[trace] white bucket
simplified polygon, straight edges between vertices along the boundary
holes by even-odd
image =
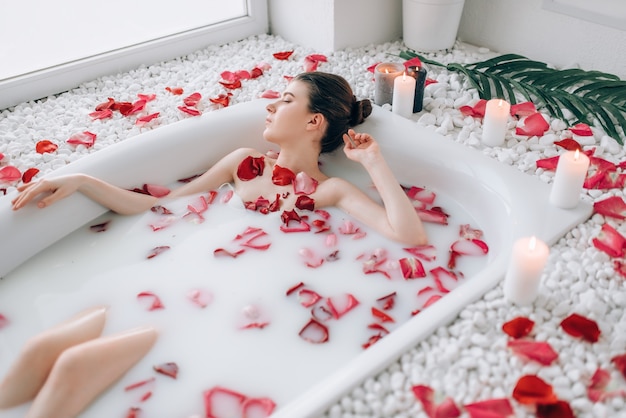
[[[403,0],[403,39],[406,46],[414,50],[423,52],[443,50],[454,46],[461,18],[465,0]]]

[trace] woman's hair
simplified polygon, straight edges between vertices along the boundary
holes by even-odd
[[[327,120],[327,129],[321,141],[321,153],[328,153],[333,151],[343,144],[343,135],[350,128],[363,122],[372,113],[372,105],[369,99],[357,100],[349,83],[340,75],[316,71],[297,74],[293,79],[306,83],[309,88],[309,110],[313,113],[321,113]]]

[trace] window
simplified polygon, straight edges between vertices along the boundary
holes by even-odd
[[[96,3],[79,0],[25,0],[20,2],[4,2],[0,20],[0,109],[22,102],[61,92],[102,75],[184,55],[212,43],[225,43],[268,31],[266,2],[257,0],[183,0],[156,3],[152,0],[112,0]]]

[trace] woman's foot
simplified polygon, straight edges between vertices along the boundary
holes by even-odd
[[[57,358],[68,348],[100,336],[104,327],[107,309],[103,307],[94,307],[83,311],[66,321],[54,327],[39,334],[27,341],[20,355],[0,384],[0,410],[10,408],[24,403],[34,399],[46,380]]]
[[[72,347],[63,352],[55,364],[47,380],[36,397],[27,415],[28,418],[64,418],[75,417],[80,413],[105,390],[119,379],[149,351],[156,341],[158,334],[153,327],[142,327],[114,335],[100,338]]]

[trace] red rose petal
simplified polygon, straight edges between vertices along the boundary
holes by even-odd
[[[28,168],[22,175],[22,181],[23,183],[27,183],[31,182],[32,178],[39,173],[40,170],[36,168]]]
[[[140,418],[142,410],[138,407],[130,407],[126,414],[125,418]]]
[[[405,279],[409,279],[420,278],[426,277],[426,273],[424,268],[421,262],[417,258],[411,257],[405,257],[398,260],[402,274]]]
[[[96,134],[86,131],[84,132],[75,134],[70,137],[66,142],[73,145],[83,145],[89,148],[93,146],[95,142],[96,138]]]
[[[403,63],[406,69],[411,66],[415,66],[419,67],[422,66],[422,63],[419,57],[414,57],[408,60],[407,60]]]
[[[220,94],[217,96],[213,98],[209,98],[209,101],[214,104],[220,105],[224,107],[228,107],[229,105],[230,98],[233,94],[229,92],[226,94]]]
[[[202,96],[199,92],[195,92],[190,95],[184,98],[183,101],[184,104],[189,107],[194,107],[198,104],[202,97]]]
[[[184,91],[183,88],[179,87],[167,87],[164,89],[174,95],[182,95]]]
[[[240,180],[244,181],[248,181],[263,175],[264,167],[265,167],[264,156],[256,157],[251,156],[247,156],[239,165],[237,171],[237,175]]]
[[[301,305],[307,308],[312,306],[316,304],[320,299],[321,301],[321,296],[316,292],[310,289],[301,289],[298,293],[298,298]]]
[[[417,212],[420,219],[424,222],[434,223],[444,225],[448,225],[448,217],[450,216],[441,210],[432,208],[428,209],[416,208],[416,212]]]
[[[527,101],[520,103],[512,104],[510,108],[510,115],[516,117],[524,117],[529,116],[537,112],[535,105],[531,102]]]
[[[151,377],[151,378],[140,381],[128,385],[123,389],[126,391],[130,391],[140,387],[142,387],[149,384],[154,382],[156,379],[155,377]]]
[[[295,180],[296,176],[294,172],[287,168],[279,166],[277,163],[273,168],[272,179],[273,184],[280,186],[285,186],[291,184]]]
[[[148,307],[148,310],[151,311],[159,309],[164,309],[164,306],[158,296],[152,292],[146,291],[137,294],[137,298],[141,300],[142,299],[148,299],[152,301]]]
[[[203,113],[199,110],[194,108],[192,108],[185,106],[178,106],[178,109],[184,113],[188,114],[192,116],[199,116]]]
[[[0,169],[0,182],[10,183],[16,181],[20,180],[22,176],[21,172],[14,166],[6,166],[1,168]]]
[[[611,217],[617,219],[622,220],[626,219],[626,203],[621,196],[612,196],[601,200],[597,201],[593,203],[594,212],[600,214],[604,216]]]
[[[220,81],[219,83],[226,88],[232,90],[237,89],[242,87],[241,81],[239,80],[237,80],[231,83]]]
[[[497,399],[493,399],[462,405],[471,418],[508,418],[514,415],[514,410],[508,398],[499,398]]]
[[[572,133],[581,136],[593,136],[593,133],[591,129],[587,124],[583,123],[579,123],[568,129],[572,132]]]
[[[95,108],[96,111],[100,111],[108,109],[111,109],[114,104],[115,104],[115,100],[112,98],[108,98],[107,102],[102,103],[98,104]]]
[[[335,319],[339,319],[351,310],[358,306],[360,302],[351,294],[347,293],[340,296],[329,297],[325,300],[332,314]]]
[[[301,338],[311,343],[318,344],[327,342],[329,338],[328,328],[324,325],[312,317],[307,324],[300,330],[299,335]]]
[[[481,118],[484,117],[486,109],[487,100],[481,99],[473,106],[461,106],[459,109],[463,115],[468,116]]]
[[[559,155],[555,156],[542,159],[537,160],[536,163],[536,167],[551,171],[557,170],[556,169],[559,159]]]
[[[545,119],[541,113],[535,113],[524,118],[524,127],[516,127],[516,134],[526,136],[541,136],[548,130],[550,126]]]
[[[301,195],[296,199],[295,206],[295,207],[301,210],[306,210],[313,211],[315,208],[315,200],[310,197],[306,195]]]
[[[224,256],[228,256],[234,258],[235,258],[245,252],[245,251],[246,250],[242,249],[235,251],[230,251],[223,248],[216,248],[213,253],[215,257]]]
[[[285,51],[274,53],[273,54],[274,58],[278,59],[279,60],[286,60],[293,54],[294,50],[289,50],[291,51]]]
[[[318,185],[318,181],[310,176],[304,172],[300,172],[295,176],[294,187],[294,193],[298,195],[309,195],[314,193]]]
[[[536,375],[524,375],[518,379],[512,394],[513,398],[520,403],[526,405],[534,405],[555,403],[557,400],[556,395],[554,394],[552,386],[548,384]]]
[[[110,109],[104,109],[102,110],[96,111],[89,113],[89,115],[92,119],[93,120],[101,120],[109,118],[113,116],[113,111]]]
[[[534,326],[534,322],[526,317],[517,317],[503,324],[502,329],[508,335],[515,339],[524,337],[528,335],[532,330]]]
[[[151,259],[164,252],[170,249],[170,246],[164,245],[165,246],[160,246],[154,247],[151,251],[147,256],[148,259]]]
[[[153,366],[153,368],[156,372],[172,378],[176,380],[179,369],[178,366],[175,362],[168,362],[162,364]]]
[[[150,122],[160,116],[160,111],[155,113],[144,116],[138,118],[135,123],[138,125],[142,126]]]
[[[395,320],[391,316],[375,307],[372,307],[371,310],[372,315],[384,323],[387,322],[395,322]]]
[[[447,397],[438,405],[434,402],[435,394],[433,389],[425,385],[416,385],[412,387],[413,395],[421,402],[424,411],[429,418],[456,418],[461,416],[461,413],[452,398]]]
[[[403,248],[403,250],[408,252],[414,256],[422,260],[427,262],[434,261],[436,258],[437,252],[436,248],[432,245],[424,245],[418,246],[413,247]]]
[[[274,410],[276,406],[275,402],[269,398],[247,398],[242,405],[242,418],[266,418],[270,416]]]
[[[607,223],[602,225],[601,230],[598,236],[592,239],[592,244],[598,249],[606,253],[612,257],[622,257],[624,254],[624,249],[626,245],[626,238],[619,233],[616,229],[609,224]]]
[[[511,348],[514,353],[528,359],[536,361],[543,365],[551,365],[558,357],[558,353],[554,351],[550,344],[546,342],[525,340],[521,339],[517,339],[515,340],[511,340],[507,342],[507,347]]]
[[[574,418],[575,416],[569,404],[564,401],[560,400],[553,403],[543,404],[537,405],[536,414],[537,418]]]
[[[598,341],[601,332],[596,322],[578,314],[573,313],[563,320],[560,325],[566,333],[574,337],[580,337],[589,342],[594,343]]]
[[[36,152],[40,154],[49,153],[51,153],[57,150],[58,146],[49,140],[42,140],[36,143]]]
[[[617,355],[611,358],[611,362],[615,364],[616,368],[620,371],[622,375],[626,378],[626,354],[620,354],[622,355]]]
[[[188,292],[187,297],[190,301],[201,308],[205,308],[207,306],[211,303],[213,299],[213,295],[210,291],[203,289],[193,289]]]
[[[217,386],[203,392],[205,412],[207,418],[220,418],[241,416],[241,412],[242,406],[247,397],[241,393],[219,386]]]
[[[563,148],[567,150],[574,151],[578,150],[582,152],[582,147],[579,142],[571,138],[566,138],[564,139],[559,141],[555,141],[554,144]]]
[[[381,302],[382,304],[382,309],[384,310],[388,310],[392,309],[395,304],[395,301],[396,293],[394,290],[394,292],[376,299],[377,302]]]

